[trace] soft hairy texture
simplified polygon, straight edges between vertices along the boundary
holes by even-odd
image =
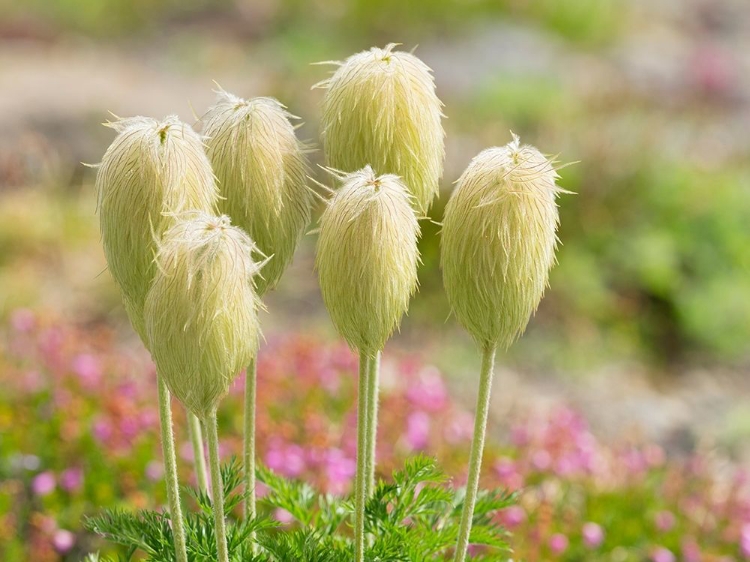
[[[304,146],[296,139],[295,128],[289,121],[293,117],[277,100],[264,97],[246,100],[219,90],[217,101],[205,114],[203,132],[206,137],[207,153],[217,176],[223,198],[219,203],[220,210],[231,217],[235,224],[247,231],[262,252],[271,258],[263,270],[262,277],[255,282],[259,296],[274,287],[291,261],[297,245],[310,220],[312,194],[306,183],[308,167]]]
[[[143,305],[155,271],[154,263],[155,241],[173,221],[172,214],[190,210],[215,211],[218,193],[210,163],[205,155],[201,137],[174,115],[160,121],[144,117],[122,119],[108,124],[119,133],[105,153],[97,173],[96,184],[102,243],[109,270],[121,290],[126,310],[134,327],[144,342],[148,346],[143,323]]]
[[[507,348],[523,333],[547,286],[549,270],[554,263],[559,219],[556,198],[562,190],[556,186],[557,173],[553,163],[532,146],[521,146],[516,135],[507,146],[486,149],[473,159],[461,177],[446,207],[442,230],[441,257],[444,283],[450,305],[458,320],[482,346]]]
[[[369,164],[377,174],[394,174],[400,176],[414,197],[413,202],[417,211],[425,216],[439,189],[438,183],[443,171],[444,147],[444,132],[441,124],[442,104],[435,92],[434,80],[429,67],[413,54],[393,50],[396,44],[390,44],[383,49],[376,48],[353,55],[343,62],[331,77],[317,85],[327,89],[323,104],[321,124],[324,149],[328,166],[350,173]]]
[[[158,370],[172,392],[192,412],[203,419],[213,412],[240,370],[255,358],[259,336],[258,314],[259,300],[254,288],[254,279],[261,267],[252,257],[257,251],[253,242],[241,229],[231,226],[227,216],[216,217],[202,213],[193,212],[177,216],[175,224],[167,230],[159,244],[156,257],[157,271],[146,300],[144,312],[146,329],[151,346],[151,353]]]
[[[316,263],[324,302],[338,331],[351,347],[372,355],[384,347],[386,341],[397,327],[417,286],[417,269],[419,258],[417,246],[419,227],[410,202],[410,194],[396,175],[384,175],[377,177],[369,166],[361,170],[342,177],[342,186],[333,195],[321,218]]]

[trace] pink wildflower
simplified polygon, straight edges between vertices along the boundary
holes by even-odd
[[[582,534],[584,543],[589,549],[594,549],[600,546],[604,540],[604,532],[601,526],[593,522],[588,522],[583,525]]]
[[[664,547],[658,547],[652,552],[651,557],[652,562],[676,562],[676,558],[674,554],[668,549]]]
[[[408,389],[406,393],[406,398],[416,407],[428,411],[438,411],[444,408],[447,402],[447,391],[444,383],[439,371],[434,367],[427,367],[420,371],[418,377]]]
[[[103,417],[100,417],[94,422],[92,430],[94,437],[101,443],[105,444],[109,441],[113,434],[113,430],[111,422]]]
[[[474,422],[473,417],[469,412],[461,411],[452,416],[445,427],[444,436],[448,443],[454,444],[471,440],[473,432],[473,426]]]
[[[83,480],[83,471],[79,468],[69,468],[64,470],[60,475],[59,482],[61,489],[67,492],[73,492],[77,490],[82,486]]]
[[[664,510],[659,512],[655,516],[655,524],[658,530],[662,532],[667,532],[673,528],[675,524],[676,520],[675,515],[670,511]]]
[[[25,373],[22,380],[22,386],[24,390],[30,394],[34,394],[42,390],[45,386],[45,380],[38,370],[31,369]]]
[[[684,562],[701,562],[701,553],[700,548],[696,540],[691,537],[687,537],[682,542],[682,553]],[[748,556],[747,552],[745,555]]]
[[[139,420],[135,418],[129,416],[122,419],[119,425],[119,429],[123,436],[127,438],[132,438],[136,436],[138,432],[139,428]]]
[[[556,533],[551,536],[548,544],[550,549],[553,554],[558,555],[562,554],[568,547],[569,542],[568,537],[560,533]]]
[[[343,493],[347,490],[356,471],[356,463],[354,459],[348,457],[339,449],[331,449],[326,456],[326,474],[329,486],[329,491],[335,494],[339,494]]]
[[[539,449],[532,454],[531,459],[531,464],[536,470],[541,472],[546,470],[550,467],[552,460],[550,453],[544,449]]]
[[[421,450],[427,447],[430,427],[430,419],[428,415],[421,411],[417,411],[410,414],[407,420],[406,441],[412,450]]]
[[[24,308],[20,308],[12,311],[10,322],[14,330],[21,333],[27,333],[34,329],[36,322],[36,318],[34,314],[31,310]]]
[[[92,355],[83,353],[76,356],[72,361],[71,367],[73,371],[78,377],[83,387],[89,389],[95,388],[100,382],[102,374],[102,370],[98,359]]]
[[[287,477],[294,478],[300,475],[304,470],[306,466],[304,455],[304,451],[300,446],[293,444],[287,445],[278,443],[274,446],[271,446],[266,454],[265,463],[271,469]]]
[[[273,517],[278,521],[283,524],[287,524],[291,523],[294,519],[290,512],[282,508],[277,508],[274,512]]]
[[[517,505],[512,505],[500,512],[503,525],[509,528],[513,528],[518,526],[526,520],[526,513],[522,507]]]
[[[740,540],[740,548],[742,552],[745,557],[750,558],[750,523],[747,523],[742,526]]]
[[[35,495],[40,496],[44,496],[48,495],[54,491],[56,487],[56,479],[54,474],[50,471],[46,471],[36,475],[32,481],[32,490]]]
[[[63,529],[59,529],[53,534],[52,542],[54,547],[60,554],[64,554],[70,551],[75,544],[76,538],[72,532]]]
[[[163,475],[163,468],[161,463],[156,461],[152,461],[147,464],[145,469],[145,473],[147,478],[152,481],[157,481],[161,479]]]

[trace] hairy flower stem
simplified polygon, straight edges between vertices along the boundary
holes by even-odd
[[[194,465],[199,486],[202,491],[208,491],[208,483],[206,462],[205,458],[203,440],[203,434],[199,418],[191,412],[187,410],[189,436],[192,444],[194,459]]]
[[[368,442],[368,392],[370,369],[369,365],[372,360],[365,352],[360,352],[359,363],[357,428],[357,469],[355,481],[355,523],[354,527],[355,543],[355,555],[354,562],[363,562],[365,545],[364,534],[364,518],[366,499],[366,489],[368,476],[367,472],[367,459],[369,455]]]
[[[379,385],[379,377],[380,359],[381,353],[377,352],[374,356],[369,358],[368,365],[367,416],[367,446],[365,492],[366,499],[370,497],[374,489],[375,483],[376,450],[378,417]]]
[[[218,557],[217,562],[229,562],[225,521],[224,506],[223,483],[220,468],[219,445],[216,409],[205,420],[206,425],[209,454],[209,461],[211,476],[212,501],[215,524],[215,529]]]
[[[172,417],[169,391],[162,377],[158,374],[157,379],[160,422],[163,458],[165,469],[165,478],[175,546],[175,557],[177,562],[187,562],[186,542],[181,505],[180,501],[174,438],[172,426]]]
[[[244,416],[244,441],[243,454],[246,496],[244,504],[244,513],[246,520],[256,517],[256,498],[255,489],[256,485],[255,450],[256,410],[257,365],[254,357],[246,369]],[[253,541],[254,533],[248,538],[251,542],[251,553],[256,554],[256,545]]]
[[[483,453],[490,401],[496,346],[488,345],[483,352],[479,391],[478,395],[472,444],[469,462],[469,471],[465,499],[463,507],[454,562],[464,562],[466,557],[477,494]]]

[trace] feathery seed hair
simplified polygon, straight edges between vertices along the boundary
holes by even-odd
[[[312,194],[306,183],[308,168],[305,148],[295,135],[295,128],[289,121],[294,117],[275,99],[263,97],[245,100],[220,89],[216,102],[205,114],[203,132],[206,137],[207,153],[216,173],[223,198],[219,203],[220,210],[231,217],[235,224],[246,231],[264,254],[270,257],[261,277],[256,280],[256,290],[261,296],[274,287],[291,261],[297,245],[310,220]]]
[[[143,305],[154,274],[155,237],[159,237],[173,220],[171,214],[190,210],[215,211],[218,194],[210,164],[205,154],[201,138],[191,127],[179,121],[175,115],[160,121],[145,117],[127,118],[108,123],[118,134],[104,155],[97,174],[96,184],[102,243],[109,270],[121,291],[126,310],[134,328],[148,348],[143,323]]]
[[[159,243],[156,257],[157,271],[146,300],[144,312],[146,328],[157,369],[171,391],[192,412],[203,420],[215,409],[239,371],[251,362],[256,353],[260,333],[257,312],[260,302],[254,288],[254,280],[263,264],[254,261],[252,256],[257,253],[257,248],[245,232],[231,225],[228,216],[215,217],[201,212],[189,212],[177,216],[175,224],[167,230]]]
[[[559,219],[556,198],[563,191],[555,183],[558,176],[554,164],[532,146],[521,145],[518,137],[513,134],[513,141],[505,146],[486,149],[474,158],[457,182],[457,186],[446,207],[442,230],[441,257],[444,284],[449,302],[458,320],[482,346],[507,348],[523,333],[547,286],[549,271],[555,260]]]
[[[444,132],[441,124],[442,104],[435,92],[434,80],[429,67],[413,54],[394,50],[397,44],[389,44],[384,49],[376,48],[353,55],[339,65],[333,76],[315,86],[327,88],[322,108],[321,133],[328,166],[348,172],[370,165],[377,174],[397,174],[414,196],[414,208],[422,215],[426,215],[439,189],[438,183],[443,171],[444,147]]]
[[[336,328],[351,347],[370,354],[380,351],[399,323],[417,286],[417,268],[419,257],[417,246],[419,226],[411,205],[409,192],[396,175],[382,175],[378,177],[368,165],[362,170],[339,177],[343,185],[333,195],[320,220],[320,234],[317,246],[316,262],[323,299]]]

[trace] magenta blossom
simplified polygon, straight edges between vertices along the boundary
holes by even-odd
[[[427,447],[430,429],[430,418],[425,412],[417,411],[410,414],[407,420],[406,441],[412,450],[421,450]]]
[[[700,548],[696,540],[692,537],[688,537],[683,540],[682,545],[682,553],[684,562],[701,562],[701,553]],[[749,553],[744,553],[746,557]]]
[[[79,468],[69,468],[64,470],[60,475],[59,482],[61,489],[67,492],[74,492],[81,488],[83,481],[83,471]]]
[[[558,555],[562,554],[568,547],[569,542],[567,536],[560,533],[556,533],[551,536],[548,544],[550,549],[553,554]]]
[[[16,332],[27,333],[34,329],[36,322],[36,318],[34,314],[30,309],[20,308],[12,312],[10,320],[11,325]]]
[[[76,539],[74,534],[68,530],[60,529],[54,532],[52,540],[53,546],[59,553],[64,554],[70,551],[75,544]]]
[[[332,449],[327,452],[325,461],[326,463],[326,475],[328,480],[329,490],[331,493],[338,494],[344,493],[349,487],[352,479],[356,472],[356,462],[353,458],[348,457],[339,449]]]
[[[94,389],[101,382],[102,371],[99,360],[95,356],[88,354],[80,354],[73,358],[71,367],[73,371],[78,377],[83,387],[89,389]]]
[[[54,473],[50,471],[46,471],[36,475],[32,481],[32,490],[35,495],[40,496],[44,496],[48,495],[54,491],[56,487],[56,479]]]
[[[582,534],[584,543],[588,548],[593,549],[597,548],[604,542],[604,532],[601,526],[593,522],[588,522],[583,525]]]
[[[658,530],[662,532],[667,532],[673,528],[675,524],[676,520],[675,516],[672,512],[667,510],[663,510],[655,514],[655,524]]]
[[[522,507],[518,505],[512,505],[500,512],[500,515],[503,525],[509,528],[513,528],[516,527],[525,521],[526,517],[526,513]]]
[[[407,399],[416,407],[428,411],[438,411],[444,408],[448,399],[447,391],[442,377],[439,371],[434,367],[426,367],[420,371],[417,379],[411,384],[406,393]]]
[[[652,552],[651,557],[652,562],[676,562],[676,558],[674,554],[668,549],[664,547],[658,547]]]
[[[444,431],[444,435],[447,442],[454,444],[464,441],[470,441],[472,437],[473,433],[474,418],[469,412],[461,411],[453,415],[445,427]]]
[[[552,460],[550,453],[547,450],[541,449],[534,452],[531,457],[531,463],[534,468],[538,471],[542,472],[546,470],[550,467]]]
[[[293,522],[294,518],[290,512],[282,508],[277,508],[274,512],[273,517],[278,521],[283,524],[288,524]]]
[[[287,477],[293,478],[297,477],[305,470],[306,466],[304,455],[304,450],[299,445],[293,444],[283,444],[277,443],[269,448],[265,458],[266,465],[271,469]]]
[[[148,479],[152,481],[157,481],[161,479],[163,475],[163,468],[161,463],[156,461],[150,461],[147,465],[145,469],[145,474]]]
[[[750,523],[745,523],[741,529],[740,542],[740,548],[743,554],[746,558],[750,558]]]
[[[111,422],[105,418],[100,417],[93,423],[93,427],[92,429],[94,437],[101,443],[105,444],[109,441],[113,434],[113,428]]]

